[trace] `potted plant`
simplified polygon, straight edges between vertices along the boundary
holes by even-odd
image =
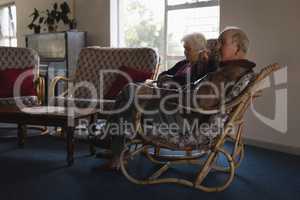
[[[40,12],[35,8],[34,7],[34,12],[29,16],[33,18],[31,22],[28,26],[28,27],[31,31],[33,28],[34,32],[35,33],[40,33],[41,29],[41,24],[43,23],[44,19],[44,17],[40,16]],[[36,22],[37,20],[37,24]]]
[[[69,17],[70,9],[69,5],[65,2],[64,2],[60,5],[59,9],[57,3],[54,4],[51,10],[47,9],[46,11],[42,12],[40,12],[46,16],[42,16],[39,11],[35,8],[33,13],[29,16],[33,18],[31,23],[28,25],[29,29],[33,29],[35,33],[40,33],[41,29],[41,24],[43,23],[48,27],[48,31],[50,32],[54,32],[58,29],[58,24],[61,20],[65,25],[69,25],[71,29],[76,25],[74,20],[70,20]],[[35,22],[38,21],[38,23]]]
[[[70,25],[73,21],[69,19],[70,8],[66,1],[60,4],[60,10],[58,10],[58,5],[56,2],[53,6],[53,8],[51,11],[47,10],[46,11],[47,18],[46,18],[45,22],[48,26],[49,33],[50,32],[56,31],[57,27],[57,24],[61,21],[66,25]]]
[[[69,5],[65,2],[60,5],[61,11],[61,19],[65,25],[69,25],[69,29],[76,29],[77,23],[75,19],[71,19],[70,20],[69,15],[71,12]]]
[[[48,31],[51,32],[55,32],[57,29],[58,25],[57,25],[59,22],[61,18],[61,14],[59,10],[58,12],[58,7],[57,3],[55,3],[52,10],[48,10],[47,8],[46,13],[46,18],[44,23],[48,26]]]
[[[69,16],[68,16],[71,11],[69,5],[65,2],[63,2],[60,6],[61,11],[60,15],[61,19],[63,22],[63,23],[67,25],[70,24],[71,20],[69,18]]]

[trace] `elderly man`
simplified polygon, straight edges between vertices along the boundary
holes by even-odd
[[[245,32],[240,29],[235,27],[227,28],[220,34],[218,39],[219,43],[219,49],[221,61],[219,65],[219,69],[215,72],[209,74],[205,81],[213,84],[217,88],[213,88],[209,86],[202,86],[196,93],[206,95],[215,94],[215,89],[220,92],[222,91],[222,87],[226,87],[226,85],[236,81],[246,74],[252,72],[256,64],[246,59],[247,52],[249,47],[249,40]],[[199,98],[197,101],[197,106],[206,109],[212,108],[220,105],[221,101],[221,95],[215,95],[215,98]]]
[[[185,100],[191,98],[186,98],[184,97],[191,94],[191,90],[186,90],[184,89],[178,92],[178,90],[162,90],[163,98],[165,97],[172,96],[171,100],[179,104],[183,104],[183,106],[190,106],[196,108],[200,107],[203,109],[208,109],[219,105],[222,99],[220,95],[216,95],[216,91],[221,91],[223,86],[231,82],[234,82],[238,80],[244,75],[252,71],[253,67],[255,67],[255,63],[251,62],[246,59],[246,55],[248,50],[249,40],[247,36],[241,29],[237,28],[226,28],[220,35],[219,40],[219,48],[221,61],[219,64],[220,68],[216,71],[208,74],[205,79],[198,81],[197,84],[203,84],[196,92],[200,97],[196,101]],[[109,168],[113,169],[117,169],[119,165],[119,157],[121,152],[123,148],[123,137],[113,137],[113,143],[112,148],[114,156],[107,166]],[[182,71],[185,76],[192,71],[191,68],[186,68]],[[214,98],[200,98],[206,95],[213,95]],[[169,72],[160,75],[160,79],[167,74]],[[180,69],[175,72],[175,77],[178,72],[181,75]],[[132,114],[131,116],[134,116],[134,111]],[[194,94],[196,93],[193,90],[192,92]],[[182,81],[186,84],[188,82]],[[180,98],[184,101],[179,100]]]

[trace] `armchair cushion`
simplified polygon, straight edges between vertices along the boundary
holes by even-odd
[[[131,78],[133,82],[143,82],[147,79],[151,78],[153,76],[153,72],[152,71],[142,70],[137,69],[124,66],[123,66],[119,68],[120,71],[125,73],[126,74]],[[130,80],[129,80],[122,74],[118,74],[118,75],[107,93],[105,96],[105,98],[110,99],[115,99],[115,98],[122,89],[128,84]]]
[[[25,69],[17,68],[12,68],[1,70],[0,71],[0,83],[1,87],[0,92],[0,98],[9,98],[14,96],[13,91],[15,83],[19,76],[23,74],[24,73],[30,73],[30,75],[25,78],[22,82],[20,90],[20,95],[23,96],[36,96],[36,92],[34,82],[34,78],[33,67],[28,67],[30,68],[23,68]]]
[[[12,105],[12,106],[17,104],[19,102],[27,106],[35,106],[39,105],[38,99],[37,96],[23,96],[21,97],[14,97],[4,98],[0,98],[0,106],[5,106]]]

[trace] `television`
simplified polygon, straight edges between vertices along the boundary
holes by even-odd
[[[33,49],[37,51],[40,57],[41,61],[52,60],[64,60],[66,57],[66,40],[65,33],[63,32],[58,32],[54,33],[49,33],[35,34],[27,35],[26,38],[26,46]]]

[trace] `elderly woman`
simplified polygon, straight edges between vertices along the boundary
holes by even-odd
[[[114,107],[115,110],[119,109],[123,111],[111,115],[107,122],[105,128],[102,128],[110,133],[101,134],[94,142],[97,146],[97,140],[99,143],[99,138],[106,140],[107,142],[111,141],[112,159],[108,163],[104,165],[104,169],[117,169],[119,166],[119,157],[123,149],[125,137],[124,137],[126,130],[122,129],[124,123],[132,123],[132,118],[137,109],[134,101],[133,95],[141,95],[136,90],[143,88],[145,89],[143,94],[153,94],[155,89],[159,90],[161,87],[165,88],[166,83],[174,82],[180,86],[184,86],[193,82],[204,76],[217,68],[210,62],[208,53],[206,49],[206,38],[200,33],[193,33],[185,36],[182,40],[186,59],[179,62],[172,68],[160,74],[157,81],[157,86],[153,87],[152,83],[142,84],[131,83],[127,85],[117,97]],[[126,109],[122,109],[126,104],[129,105]],[[118,124],[119,128],[114,127],[116,124]],[[103,134],[106,138],[101,138]],[[117,129],[119,132],[115,133]]]
[[[206,44],[207,42],[203,34],[199,33],[193,33],[184,36],[182,40],[184,49],[185,59],[180,61],[167,71],[161,73],[158,77],[158,85],[162,85],[163,82],[168,81],[174,81],[181,85],[189,84],[189,81],[194,82],[208,73],[216,70],[216,65],[214,60],[209,58],[208,52],[206,48]]]

